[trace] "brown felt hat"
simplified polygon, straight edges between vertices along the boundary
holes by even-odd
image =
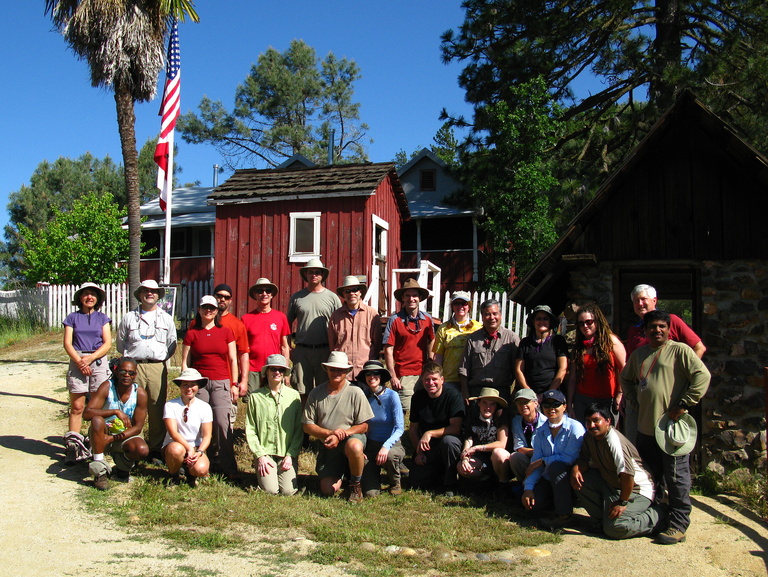
[[[426,300],[430,295],[430,291],[425,288],[420,286],[417,280],[410,278],[403,283],[402,287],[394,291],[394,296],[399,302],[403,302],[403,295],[405,291],[413,289],[417,290],[421,301]]]

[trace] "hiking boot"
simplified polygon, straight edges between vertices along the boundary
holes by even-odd
[[[401,485],[398,483],[394,485],[392,485],[389,489],[389,494],[393,496],[397,496],[402,494],[402,489]]]
[[[670,528],[665,531],[659,534],[656,538],[655,542],[659,544],[669,545],[674,544],[680,543],[685,541],[686,537],[685,533],[673,528]]]
[[[569,514],[563,514],[559,515],[556,515],[540,518],[537,524],[541,529],[554,532],[567,526],[570,522],[573,516]]]
[[[77,460],[78,446],[74,443],[70,442],[66,444],[65,453],[65,465],[70,466],[76,464]]]
[[[360,482],[349,482],[349,493],[348,502],[355,504],[362,502],[364,499]]]
[[[129,483],[133,480],[130,475],[130,472],[122,470],[117,467],[113,468],[113,476],[114,480],[124,483]]]
[[[109,487],[109,478],[107,474],[102,474],[97,476],[94,480],[94,485],[96,489],[102,491],[106,491]]]

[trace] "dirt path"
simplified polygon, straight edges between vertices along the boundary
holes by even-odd
[[[40,577],[52,574],[86,576],[115,572],[124,576],[207,575],[243,576],[273,574],[320,577],[343,574],[339,568],[303,563],[289,567],[275,566],[271,558],[249,550],[210,553],[183,549],[158,540],[138,539],[108,526],[107,520],[84,512],[79,493],[88,490],[85,467],[63,468],[61,438],[65,428],[66,395],[63,390],[65,363],[58,361],[19,362],[0,360],[0,502],[2,506],[0,525],[0,575]],[[648,538],[613,542],[573,532],[564,536],[563,543],[549,547],[552,556],[531,558],[531,563],[522,567],[524,575],[575,574],[606,572],[624,577],[721,577],[732,576],[755,577],[768,575],[768,527],[730,507],[726,499],[695,497],[692,523],[686,544],[668,547],[653,545]],[[11,356],[0,350],[0,359]]]

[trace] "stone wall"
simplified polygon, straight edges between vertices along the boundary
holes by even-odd
[[[707,347],[705,361],[712,374],[712,382],[703,404],[703,423],[702,430],[704,462],[709,469],[722,473],[741,466],[764,470],[766,466],[766,398],[763,367],[768,366],[768,261],[704,261],[701,273],[703,312],[703,341]]]
[[[702,339],[707,348],[704,360],[712,374],[710,389],[702,403],[702,462],[709,469],[722,474],[739,467],[761,470],[766,469],[766,395],[763,370],[768,364],[768,261],[705,261],[701,270],[702,304]],[[568,295],[569,301],[580,304],[594,300],[603,310],[610,323],[613,319],[613,262],[571,270]]]

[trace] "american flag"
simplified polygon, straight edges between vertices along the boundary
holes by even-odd
[[[180,54],[177,22],[174,18],[169,41],[166,68],[166,80],[160,113],[158,114],[162,117],[160,134],[154,155],[154,159],[158,166],[157,188],[161,190],[159,202],[162,210],[166,210],[166,205],[172,189],[173,181],[173,158],[174,130],[180,111]]]

